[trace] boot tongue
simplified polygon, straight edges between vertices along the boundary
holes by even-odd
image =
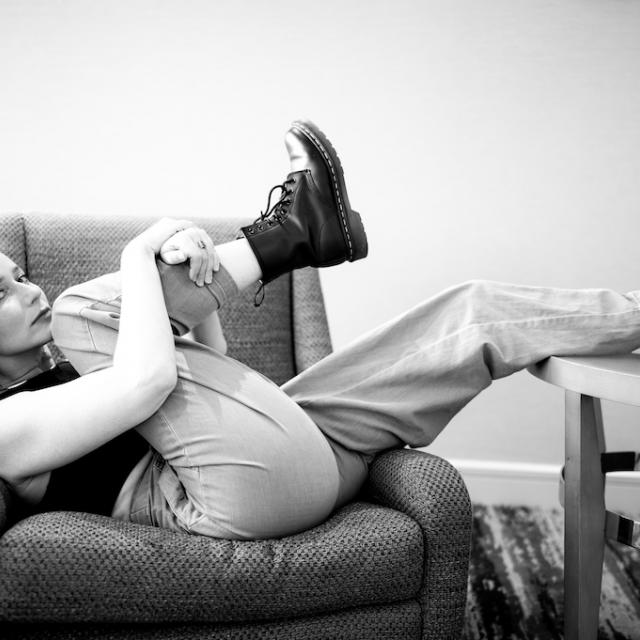
[[[294,180],[298,181],[298,178],[304,176],[305,173],[306,175],[307,169],[302,169],[298,171],[293,171],[288,174],[285,181],[288,180]]]

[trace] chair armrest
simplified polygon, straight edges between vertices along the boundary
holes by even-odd
[[[379,503],[403,512],[416,520],[423,531],[425,548],[425,565],[420,600],[423,613],[423,638],[457,638],[461,634],[466,605],[472,518],[470,501],[467,489],[457,470],[448,462],[434,455],[410,449],[399,449],[380,454],[372,463],[366,489],[370,498]]]
[[[0,534],[7,528],[9,520],[10,511],[12,503],[12,495],[6,482],[0,477]]]

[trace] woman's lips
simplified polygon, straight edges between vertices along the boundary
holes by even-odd
[[[33,321],[32,325],[38,322],[41,318],[49,316],[51,311],[50,307],[47,307],[40,311]]]

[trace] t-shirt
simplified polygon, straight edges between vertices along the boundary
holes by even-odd
[[[149,448],[146,442],[136,431],[130,430],[120,435],[97,449],[74,461],[51,472],[49,483],[43,498],[36,506],[28,508],[30,513],[57,510],[82,511],[106,515],[110,515],[115,501],[122,485],[132,469]],[[5,391],[0,393],[0,401],[11,395],[24,391],[33,391],[65,383],[77,378],[78,374],[69,362],[61,362],[57,366]],[[85,428],[91,428],[91,424],[88,420]]]

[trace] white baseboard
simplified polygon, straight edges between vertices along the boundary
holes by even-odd
[[[448,459],[450,463],[458,469],[467,485],[472,502],[496,505],[501,504],[535,506],[547,508],[560,508],[559,496],[559,483],[560,465],[555,465],[472,460],[466,459]],[[607,508],[634,518],[640,518],[640,473],[625,472],[607,474],[605,498]]]

